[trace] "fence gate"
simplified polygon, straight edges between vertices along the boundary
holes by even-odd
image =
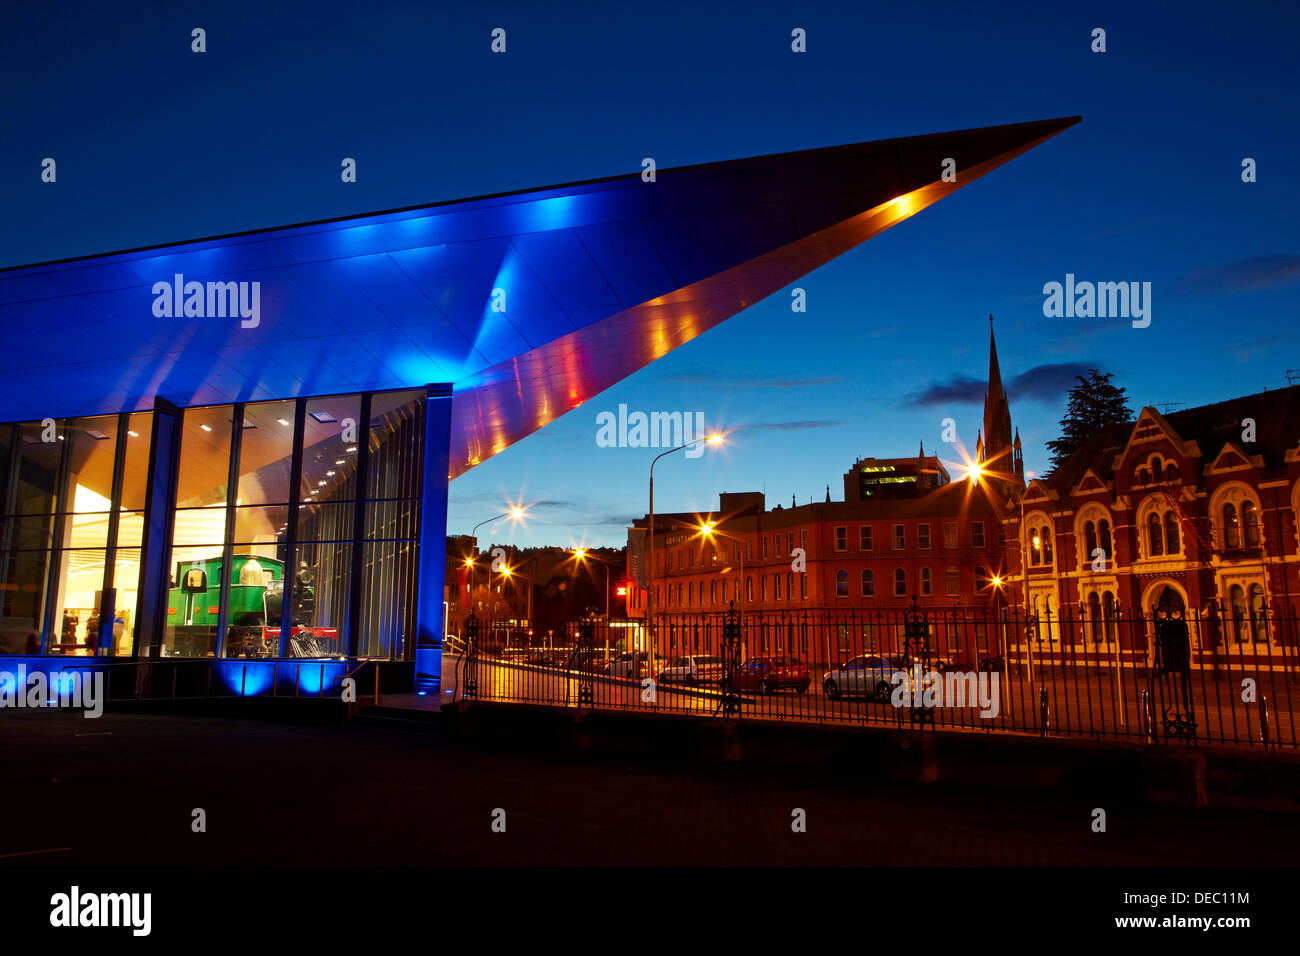
[[[480,621],[472,611],[465,621],[465,649],[462,659],[464,679],[460,695],[464,697],[477,697],[478,685],[478,669],[480,626]]]
[[[595,622],[590,616],[579,622],[579,667],[578,706],[591,706],[594,701],[593,671],[596,666],[594,655],[594,642]]]
[[[733,600],[723,619],[721,646],[721,655],[723,663],[722,695],[717,713],[721,713],[724,717],[741,714],[741,696],[739,692],[741,641],[741,617]]]
[[[923,704],[923,683],[930,670],[930,630],[927,612],[919,606],[918,599],[914,593],[911,606],[904,614],[904,636],[903,657],[910,670],[908,680],[911,686],[909,721],[913,727],[933,727],[935,722],[934,711]],[[915,681],[916,667],[920,664],[921,682]]]
[[[1149,698],[1161,708],[1161,726],[1165,737],[1183,740],[1189,747],[1198,734],[1192,701],[1191,682],[1191,661],[1189,631],[1181,598],[1171,588],[1165,587],[1154,611],[1155,664],[1151,676],[1152,691]]]

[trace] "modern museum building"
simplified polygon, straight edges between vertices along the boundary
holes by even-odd
[[[1078,121],[1068,118],[819,149],[659,171],[0,270],[0,654],[51,670],[99,659],[380,659],[411,662],[419,687],[438,687],[443,619],[448,482],[664,354]]]

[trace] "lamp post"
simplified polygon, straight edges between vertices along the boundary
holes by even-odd
[[[601,565],[604,570],[605,590],[605,615],[607,626],[610,618],[609,566],[603,559],[597,558],[586,549],[580,548],[569,549],[574,553],[575,562],[579,564],[588,558],[591,558]]]
[[[649,471],[649,511],[648,580],[650,586],[647,593],[647,629],[652,649],[654,644],[655,579],[654,548],[654,466],[661,458],[703,442],[712,445],[720,444],[723,437],[719,434],[712,434],[680,445],[659,454],[652,460]]]
[[[472,551],[465,563],[470,570],[470,592],[471,614],[473,610],[473,588],[475,584],[476,570],[476,565],[473,560],[473,550],[477,549],[477,532],[479,528],[487,524],[509,517],[516,523],[524,518],[527,510],[524,506],[513,505],[508,511],[481,521],[473,527],[470,536],[472,540],[471,547]],[[490,584],[490,564],[489,566],[489,586]]]

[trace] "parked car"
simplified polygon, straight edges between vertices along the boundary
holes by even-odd
[[[639,679],[648,675],[663,667],[663,661],[643,651],[617,653],[605,666],[605,675],[613,677]]]
[[[498,655],[498,659],[504,662],[508,662],[521,663],[525,662],[532,652],[529,648],[517,646],[508,646],[502,648]]]
[[[988,656],[980,659],[979,664],[979,670],[985,672],[1003,671],[1005,668],[1003,656]]]
[[[660,683],[717,683],[723,678],[725,665],[720,657],[704,655],[690,655],[675,658],[664,668],[659,673],[656,679]]]
[[[568,670],[589,673],[604,673],[608,662],[608,657],[605,649],[594,649],[590,650],[576,649],[570,656],[565,665]]]
[[[895,685],[894,675],[901,673],[905,675],[909,672],[908,662],[902,657],[857,656],[844,664],[830,669],[823,675],[823,688],[826,698],[837,699],[843,696],[864,696],[873,695],[882,699],[888,699]]]
[[[737,689],[751,691],[764,695],[772,694],[780,689],[791,688],[802,694],[808,690],[811,681],[806,665],[795,657],[754,657],[742,664],[737,675]]]
[[[558,649],[543,649],[534,649],[524,658],[523,663],[538,667],[555,667],[561,665],[569,656]]]

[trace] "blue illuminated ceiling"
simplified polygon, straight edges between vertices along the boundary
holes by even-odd
[[[0,422],[148,409],[157,395],[184,406],[447,383],[454,384],[451,477],[462,473],[672,349],[1078,121],[1074,117],[820,149],[659,171],[654,183],[632,175],[0,271]],[[156,318],[153,286],[179,274],[188,282],[260,282],[260,322],[244,329],[239,318]],[[943,160],[956,160],[957,182],[942,182]],[[493,311],[493,289],[504,290],[504,311]]]

